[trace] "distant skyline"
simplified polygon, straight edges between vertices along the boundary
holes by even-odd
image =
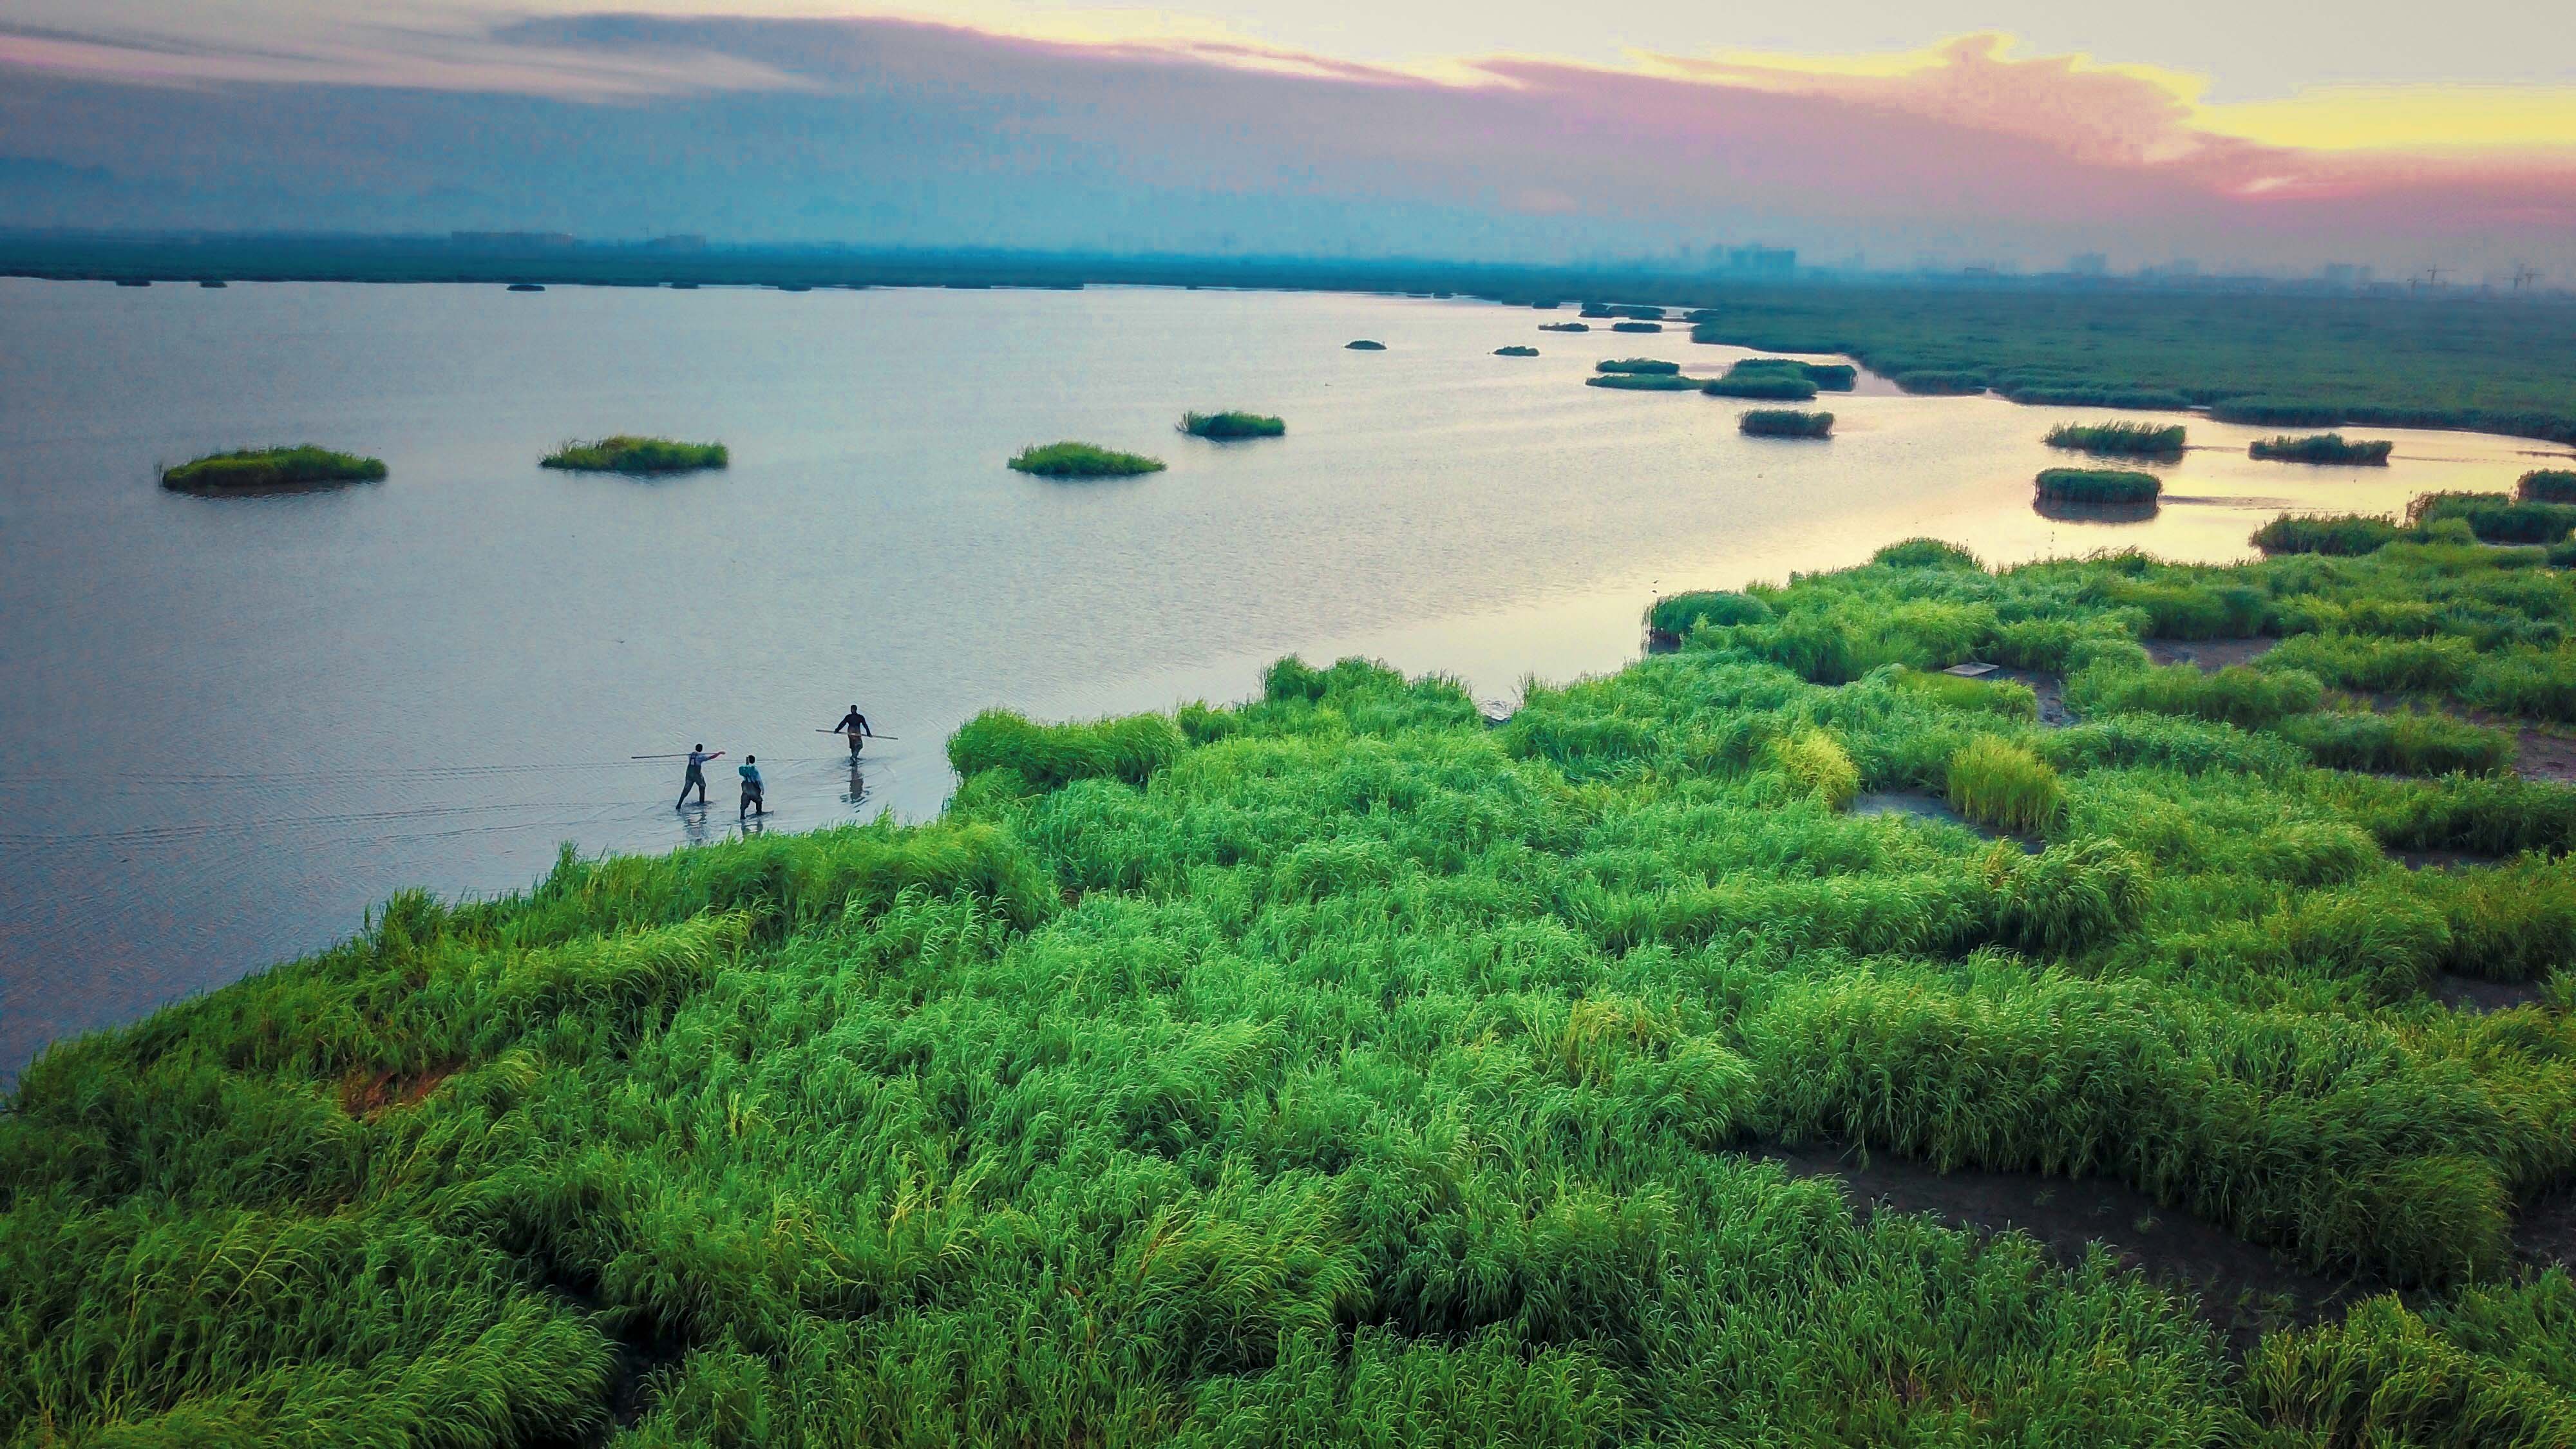
[[[1419,255],[1541,262],[1756,242],[1799,248],[1809,261],[1992,263],[2044,271],[2097,251],[2114,272],[2190,258],[2206,269],[2312,272],[2330,262],[2367,265],[2392,278],[2437,265],[2472,280],[2526,266],[2576,284],[2576,78],[2557,5],[2465,0],[2432,17],[2387,6],[2227,5],[1851,4],[1805,14],[1742,16],[1704,5],[1442,7],[1264,0],[1178,11],[933,0],[898,7],[652,0],[607,14],[561,0],[508,9],[435,0],[366,11],[302,0],[232,0],[181,7],[124,0],[0,2],[0,225],[376,231],[535,228],[616,237],[685,230],[731,241]]]

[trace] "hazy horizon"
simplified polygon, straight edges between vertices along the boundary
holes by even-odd
[[[692,0],[605,13],[547,1],[506,11],[434,0],[356,23],[295,0],[251,0],[178,12],[121,1],[20,0],[0,32],[0,226],[351,232],[561,231],[599,238],[694,233],[733,243],[1364,257],[1412,255],[1516,263],[1675,256],[1750,244],[1795,248],[1807,264],[1902,271],[1922,262],[2051,271],[2092,252],[2115,274],[2188,259],[2206,270],[2308,273],[2329,262],[2497,280],[2527,268],[2562,287],[2576,275],[2576,72],[2550,48],[2510,42],[2548,29],[2539,7],[2478,0],[2426,40],[2413,17],[2365,10],[2323,37],[2286,7],[2080,16],[2033,6],[1863,7],[1833,16],[1745,21],[1656,6],[1608,22],[1508,7],[1486,14],[1240,3],[1184,13],[937,0],[890,11],[797,2],[745,8]]]

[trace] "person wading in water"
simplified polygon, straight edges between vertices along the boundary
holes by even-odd
[[[845,715],[836,723],[831,732],[844,733],[847,737],[849,753],[854,758],[861,753],[863,739],[873,733],[857,706],[852,704]]]
[[[696,791],[699,805],[705,806],[707,785],[703,770],[704,764],[723,755],[722,751],[710,753],[705,752],[703,743],[693,745],[688,755],[682,791],[675,808],[684,808],[689,802],[689,794],[692,789]]]
[[[756,755],[747,755],[737,771],[741,781],[741,792],[737,818],[747,813],[766,814],[762,777],[756,767]]]

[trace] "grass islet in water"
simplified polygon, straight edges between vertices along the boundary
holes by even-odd
[[[1285,423],[1281,418],[1237,409],[1212,413],[1189,412],[1184,414],[1178,426],[1180,432],[1204,439],[1225,440],[1274,437],[1285,435]]]
[[[1508,345],[1495,349],[1492,355],[1508,357],[1534,357],[1540,355],[1537,348],[1524,345]]]
[[[593,440],[567,442],[540,461],[543,467],[567,471],[604,472],[643,476],[727,468],[730,451],[722,444],[681,442],[667,439],[630,435],[613,435]]]
[[[1818,388],[1804,377],[1783,371],[1757,369],[1750,371],[1732,370],[1725,376],[1701,383],[1701,390],[1710,395],[1755,400],[1788,401],[1807,401],[1817,396]]]
[[[2060,424],[2049,431],[2044,440],[2047,446],[2105,456],[2178,457],[2184,449],[2187,432],[2185,426],[2121,422],[2106,424]]]
[[[161,476],[162,486],[180,491],[215,492],[288,488],[383,480],[389,471],[381,460],[306,445],[242,450],[209,455],[165,469]]]
[[[1108,449],[1079,441],[1065,441],[1027,447],[1008,461],[1009,468],[1038,476],[1087,478],[1133,476],[1161,471],[1167,466],[1163,461],[1144,455]]]
[[[1835,418],[1834,413],[1788,409],[1751,409],[1739,416],[1739,431],[1745,435],[1788,438],[1821,439],[1830,437]]]
[[[2037,497],[2047,501],[2082,504],[2138,505],[2158,501],[2162,484],[2154,475],[2126,470],[2053,468],[2040,471],[2036,478]]]
[[[1356,339],[1345,344],[1346,350],[1373,351],[1381,351],[1386,350],[1384,343],[1370,339]]]
[[[1699,380],[1670,374],[1641,373],[1598,373],[1584,379],[1588,386],[1618,390],[1670,392],[1685,392],[1699,390]]]
[[[2248,446],[2249,456],[2256,459],[2332,465],[2386,466],[2394,444],[2387,440],[2348,440],[2336,432],[2298,437],[2283,435],[2257,440]]]
[[[1674,362],[1648,358],[1603,359],[1596,363],[1596,372],[1604,374],[1661,375],[1678,375],[1681,366]]]

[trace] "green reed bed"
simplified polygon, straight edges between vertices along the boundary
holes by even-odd
[[[1345,350],[1370,351],[1383,351],[1387,348],[1383,342],[1371,339],[1356,339],[1345,344]]]
[[[1610,330],[1617,333],[1648,334],[1662,333],[1663,329],[1661,323],[1646,321],[1622,321],[1611,324]]]
[[[1623,359],[1605,359],[1596,363],[1595,372],[1605,374],[1656,375],[1678,375],[1681,365],[1670,361],[1640,357]]]
[[[1009,468],[1038,476],[1076,478],[1135,476],[1162,471],[1167,465],[1159,459],[1076,441],[1067,441],[1026,447],[1008,461]]]
[[[1749,436],[1819,439],[1830,438],[1835,418],[1833,413],[1782,409],[1750,409],[1739,415],[1739,432]]]
[[[1817,395],[1817,386],[1801,377],[1783,372],[1757,370],[1752,372],[1734,372],[1700,385],[1700,390],[1710,395],[1740,399],[1799,402],[1811,400]]]
[[[1676,392],[1698,391],[1701,385],[1700,380],[1671,374],[1623,373],[1598,373],[1585,379],[1587,386],[1621,390]]]
[[[1244,411],[1224,411],[1213,413],[1193,412],[1184,413],[1178,425],[1179,432],[1204,439],[1225,440],[1278,437],[1284,435],[1285,425],[1281,418]]]
[[[1283,659],[1244,703],[1057,725],[992,710],[949,741],[959,787],[936,819],[773,834],[648,857],[564,858],[527,892],[462,904],[398,895],[350,942],[42,1054],[0,1113],[0,1436],[12,1445],[383,1442],[466,1446],[1044,1443],[2558,1445],[2569,1438],[2576,1289],[2515,1255],[2533,1214],[2576,1179],[2576,791],[2513,776],[2446,720],[2326,709],[2310,667],[2157,671],[2139,641],[2167,631],[2491,642],[2440,701],[2457,704],[2493,658],[2558,658],[2576,603],[2566,575],[2477,545],[2400,539],[2371,554],[2188,568],[2121,553],[1988,572],[1956,547],[1913,539],[1857,568],[1657,601],[1681,649],[1564,686],[1532,685],[1500,728],[1455,681]],[[2356,1291],[2263,1335],[2241,1363],[2128,1221],[2088,1256],[1856,1203],[1757,1155],[1775,1143],[1979,1172],[2107,1178]],[[2064,673],[2077,725],[2045,730],[1999,687],[1929,673],[1970,658]],[[1857,790],[1934,793],[2007,841],[1929,819],[1847,813]],[[2537,1003],[2482,1015],[2444,1005],[2446,973],[2531,984]],[[2409,872],[2389,850],[2508,856],[2495,864]]]
[[[2335,556],[2356,556],[2371,553],[2402,535],[2401,527],[2391,518],[2360,515],[2326,516],[2293,515],[2284,513],[2255,531],[2249,542],[2267,554],[2315,554]]]
[[[2409,503],[2408,522],[2420,530],[2451,519],[2464,522],[2479,541],[2499,544],[2552,544],[2567,539],[2576,529],[2576,505],[2538,502],[2520,502],[2505,493],[2465,492],[2444,492],[2421,495]]]
[[[1540,355],[1537,348],[1524,345],[1508,345],[1494,350],[1492,355],[1508,357],[1534,357]]]
[[[2062,503],[2137,506],[2157,503],[2161,493],[2161,482],[2154,475],[2124,470],[2050,468],[2036,474],[2036,496],[2042,500]]]
[[[161,486],[177,491],[213,493],[297,488],[382,480],[389,474],[382,460],[323,449],[310,443],[299,446],[241,450],[208,455],[162,470]]]
[[[1852,391],[1856,385],[1858,369],[1850,364],[1823,364],[1778,357],[1758,357],[1738,360],[1729,368],[1729,375],[1750,375],[1762,373],[1776,373],[1798,377],[1825,391]]]
[[[2576,504],[2576,470],[2536,469],[2523,473],[2517,481],[2514,497],[2515,501],[2525,503]]]
[[[1539,324],[1538,330],[1546,332],[1575,333],[1588,333],[1592,328],[1585,322],[1557,322]]]
[[[2255,459],[2306,463],[2357,466],[2386,466],[2394,444],[2387,440],[2348,440],[2336,432],[2303,436],[2279,435],[2269,439],[2258,439],[2249,445],[2249,456]]]
[[[722,444],[680,442],[662,438],[627,435],[612,435],[594,440],[565,442],[541,460],[541,467],[566,471],[607,472],[638,476],[668,474],[727,468],[730,451]]]
[[[2107,424],[2062,424],[2052,428],[2043,439],[2047,446],[2102,456],[2125,456],[2178,458],[2184,450],[2187,433],[2185,426],[2120,422]]]

